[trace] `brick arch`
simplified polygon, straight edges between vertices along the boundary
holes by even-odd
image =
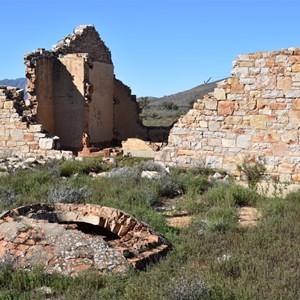
[[[36,204],[19,207],[4,213],[0,216],[0,225],[4,221],[22,216],[32,219],[45,220],[51,223],[85,223],[107,229],[120,238],[108,241],[107,242],[109,245],[124,255],[129,263],[136,269],[141,269],[145,267],[148,262],[157,260],[171,249],[171,245],[167,239],[152,229],[145,223],[138,220],[132,216],[120,210],[113,208],[92,204],[70,204],[58,203],[56,204]]]

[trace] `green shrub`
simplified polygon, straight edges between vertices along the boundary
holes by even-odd
[[[289,193],[288,193],[286,197],[284,198],[288,201],[292,201],[298,203],[300,203],[300,189],[297,190]]]
[[[207,226],[208,230],[217,231],[225,233],[227,230],[235,228],[237,226],[238,218],[237,211],[235,208],[225,207],[212,207],[206,214],[207,222]]]
[[[183,193],[183,189],[181,184],[179,183],[173,178],[169,176],[164,176],[156,180],[154,180],[157,190],[158,196],[161,197],[172,198],[179,195]]]
[[[242,164],[237,166],[238,170],[245,175],[248,183],[249,188],[255,190],[257,189],[257,185],[264,175],[266,170],[266,169],[265,165],[258,161],[253,162],[250,162],[250,157],[246,156],[243,160]]]
[[[209,189],[203,196],[204,200],[212,205],[221,206],[235,206],[256,205],[257,201],[263,198],[263,197],[259,195],[254,191],[234,183],[225,183],[221,182],[223,183],[219,183],[214,187]]]
[[[88,174],[91,172],[99,172],[107,169],[108,167],[104,165],[102,161],[98,158],[86,158],[81,161],[75,160],[68,160],[64,162],[60,165],[60,175],[65,177],[69,177],[75,174]]]

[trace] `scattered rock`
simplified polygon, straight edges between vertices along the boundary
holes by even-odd
[[[162,173],[155,171],[142,171],[141,176],[142,178],[153,179],[158,179],[162,177],[163,175]]]

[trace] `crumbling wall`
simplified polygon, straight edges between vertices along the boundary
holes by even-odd
[[[279,51],[253,53],[239,56],[235,62],[231,78],[219,83],[213,94],[207,94],[204,98],[197,101],[191,110],[176,123],[170,133],[168,146],[156,155],[156,160],[175,165],[189,165],[202,163],[211,167],[224,169],[233,173],[237,171],[237,166],[247,155],[251,161],[259,161],[266,166],[268,174],[278,176],[281,181],[300,181],[300,153],[299,134],[300,112],[300,49],[293,48]]]
[[[149,141],[160,142],[167,142],[169,131],[170,133],[171,126],[164,127],[158,126],[157,127],[153,126],[148,127],[143,125],[141,119],[139,118],[140,108],[135,96],[131,94],[131,89],[119,80],[115,79],[114,84],[114,139],[118,141],[123,141],[129,138],[138,138]]]
[[[72,153],[65,151],[54,150],[59,147],[59,137],[51,136],[42,131],[42,125],[34,124],[28,124],[28,122],[23,120],[22,114],[26,108],[23,102],[23,90],[17,88],[0,86],[0,157],[5,158],[10,156],[27,157],[38,157],[42,156],[46,157],[59,159],[63,157],[71,157]]]
[[[81,25],[71,34],[66,37],[57,45],[53,46],[53,50],[38,49],[24,56],[26,68],[28,99],[26,104],[29,109],[26,116],[28,123],[40,123],[50,134],[60,136],[61,145],[63,149],[81,150],[83,146],[82,139],[83,135],[88,135],[91,146],[102,146],[121,141],[131,137],[137,137],[142,139],[156,142],[161,141],[166,142],[170,127],[145,127],[139,118],[139,108],[135,96],[131,96],[131,90],[121,82],[114,78],[114,70],[110,52],[93,26],[87,25]]]
[[[52,50],[58,55],[62,55],[76,53],[88,53],[91,60],[100,62],[108,64],[112,64],[111,54],[110,51],[100,37],[94,26],[90,25],[80,25],[76,28],[75,28],[73,33],[68,35],[63,39],[56,45],[54,45]]]

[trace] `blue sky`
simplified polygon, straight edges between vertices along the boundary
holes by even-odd
[[[93,24],[112,53],[116,77],[128,85],[137,96],[162,96],[186,90],[202,83],[212,76],[212,81],[230,76],[233,61],[238,54],[260,51],[269,51],[292,47],[300,47],[300,0],[239,0],[232,1],[218,0],[53,0],[0,0],[1,13],[0,22],[1,33],[0,56],[0,79],[24,77],[23,54],[38,48],[50,48],[80,24]]]

